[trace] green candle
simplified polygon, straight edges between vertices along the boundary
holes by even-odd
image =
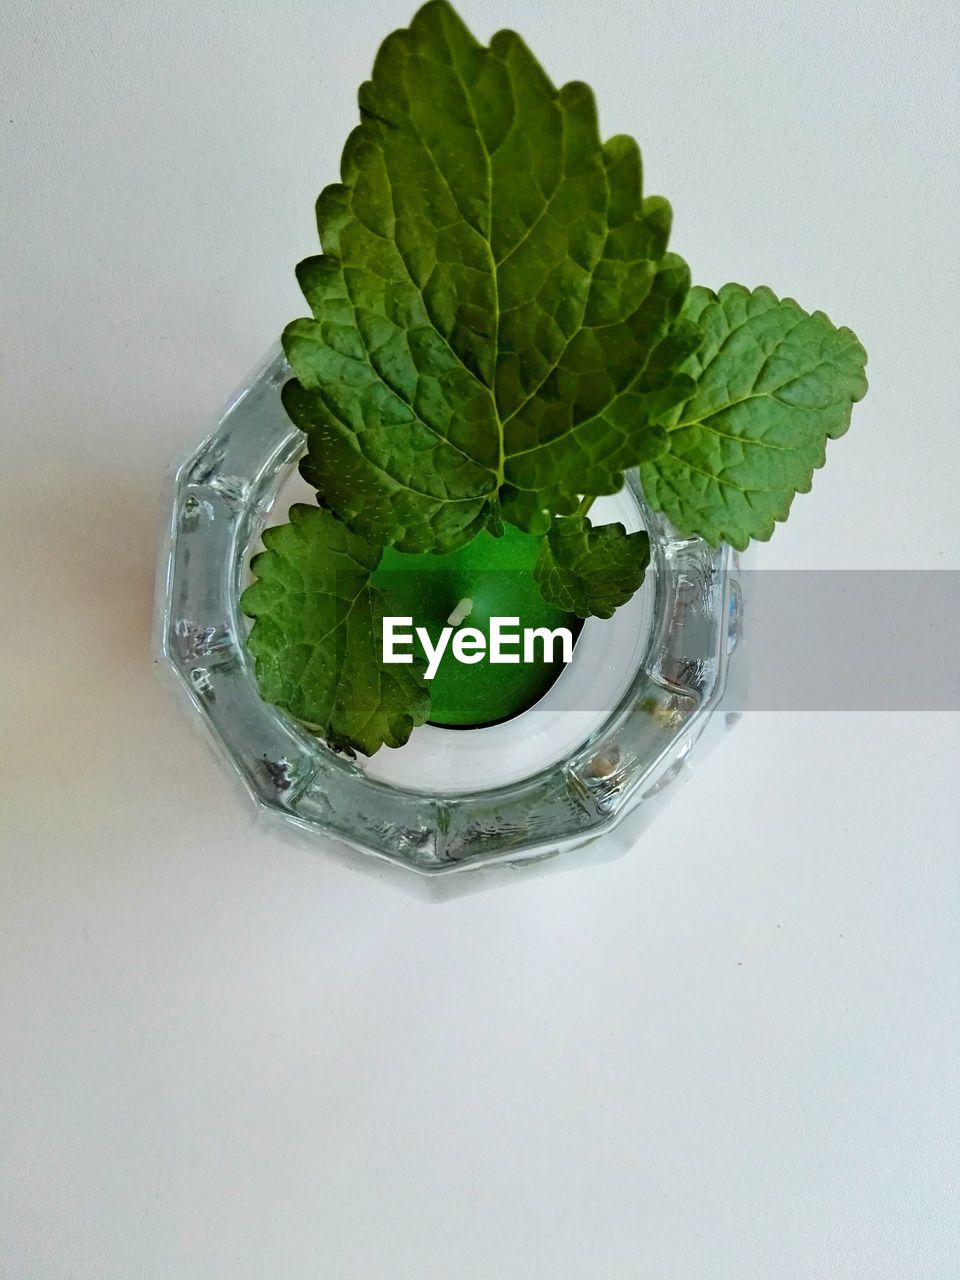
[[[545,602],[532,575],[542,541],[508,525],[499,539],[484,531],[459,550],[449,554],[404,554],[387,547],[371,582],[387,590],[398,615],[412,617],[414,627],[424,627],[436,646],[445,627],[473,627],[484,634],[487,649],[482,660],[470,665],[458,661],[449,643],[430,685],[431,723],[448,727],[482,727],[510,718],[529,708],[545,694],[564,668],[559,645],[554,646],[553,661],[546,660],[542,643],[535,645],[535,661],[525,662],[522,642],[514,651],[519,653],[519,663],[492,663],[489,655],[491,618],[518,618],[521,636],[525,628],[567,628],[575,639],[583,623],[578,617]],[[413,651],[424,657],[420,642],[414,642]]]

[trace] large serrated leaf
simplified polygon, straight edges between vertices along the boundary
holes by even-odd
[[[594,527],[583,517],[561,517],[554,522],[544,540],[534,574],[544,599],[583,618],[591,616],[610,618],[617,608],[627,602],[642,583],[650,555],[648,535],[644,532],[628,533],[620,523]]]
[[[666,250],[671,211],[664,199],[643,197],[640,153],[631,138],[600,141],[592,92],[577,82],[556,90],[517,34],[501,31],[486,49],[475,41],[448,4],[434,0],[381,46],[371,81],[360,89],[361,123],[345,145],[341,183],[323,190],[316,207],[323,255],[302,262],[297,274],[314,316],[288,325],[283,345],[297,378],[285,388],[284,405],[310,441],[302,471],[333,511],[364,537],[408,551],[450,551],[504,517],[531,533],[546,529],[552,513],[573,511],[579,495],[616,492],[625,470],[663,448],[662,430],[652,425],[684,390],[674,368],[691,347],[682,330],[670,331],[690,283],[686,263]]]
[[[320,734],[335,748],[371,755],[383,745],[395,747],[405,744],[414,726],[425,723],[430,699],[419,665],[383,665],[381,661],[382,622],[385,610],[384,594],[368,584],[382,551],[348,530],[331,512],[299,503],[290,509],[290,524],[267,529],[262,536],[266,550],[252,560],[255,581],[242,595],[242,610],[255,620],[247,641],[262,696]]]
[[[685,534],[698,535],[714,545],[724,541],[742,550],[750,539],[769,539],[776,521],[786,520],[793,497],[810,489],[814,470],[824,464],[827,440],[842,435],[849,425],[852,407],[866,392],[866,353],[851,329],[835,327],[822,312],[807,313],[791,298],[781,300],[769,289],[728,284],[716,294],[702,287],[691,290],[682,317],[701,329],[701,346],[679,369],[694,381],[694,390],[666,416],[667,449],[639,470],[647,500]]]

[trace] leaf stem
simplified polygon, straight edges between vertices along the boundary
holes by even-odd
[[[591,496],[587,495],[582,498],[580,503],[577,508],[576,515],[582,517],[587,515],[595,500],[595,495]]]

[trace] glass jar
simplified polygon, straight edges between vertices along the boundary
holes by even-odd
[[[312,500],[296,469],[306,441],[283,411],[279,392],[291,371],[277,348],[231,398],[214,429],[176,470],[169,488],[158,578],[156,656],[257,806],[260,814],[327,850],[360,854],[431,879],[489,881],[501,869],[610,857],[630,846],[657,808],[667,785],[685,774],[691,750],[707,729],[733,721],[720,713],[740,626],[741,600],[735,552],[677,535],[666,520],[647,507],[634,472],[618,496],[598,499],[591,514],[597,524],[619,519],[629,529],[648,530],[652,560],[644,587],[609,620],[587,619],[570,663],[540,703],[506,723],[474,730],[419,727],[400,750],[384,748],[369,760],[345,758],[260,697],[244,641],[249,625],[238,604],[265,525],[284,521],[291,501]]]

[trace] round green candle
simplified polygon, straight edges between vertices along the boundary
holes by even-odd
[[[414,627],[425,627],[434,646],[451,619],[484,633],[488,645],[482,661],[469,665],[457,660],[449,643],[429,687],[431,698],[430,723],[447,727],[480,727],[503,721],[529,708],[545,694],[565,667],[557,644],[554,662],[544,661],[542,644],[537,642],[535,662],[523,662],[523,645],[514,648],[522,660],[518,663],[492,663],[489,658],[489,624],[492,617],[519,618],[519,626],[510,630],[566,627],[576,640],[582,620],[544,601],[532,573],[543,541],[506,524],[502,538],[481,531],[469,544],[450,554],[404,554],[387,547],[371,582],[387,591],[396,616],[412,616]],[[423,658],[422,646],[415,638],[412,650]],[[469,613],[460,620],[460,604],[469,605]]]

